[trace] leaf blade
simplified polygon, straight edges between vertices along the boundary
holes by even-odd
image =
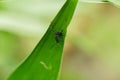
[[[108,0],[109,2],[116,6],[120,8],[120,0]]]
[[[63,49],[64,41],[66,33],[67,26],[68,26],[72,18],[75,8],[77,4],[78,0],[67,0],[65,4],[53,21],[45,34],[36,47],[27,59],[18,67],[8,79],[9,80],[57,80],[59,73],[60,66],[62,57],[62,53]],[[60,42],[58,43],[56,43],[56,34],[59,30],[60,31],[64,34],[63,35],[60,39]],[[69,15],[68,13],[69,11]]]

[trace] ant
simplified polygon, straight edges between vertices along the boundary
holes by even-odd
[[[64,34],[60,31],[59,30],[56,34],[56,35],[55,39],[57,43],[59,43],[61,39],[61,38],[63,35]]]
[[[51,27],[51,31],[55,33],[55,39],[56,43],[59,43],[60,41],[63,36],[63,30],[61,31],[56,31],[52,30],[52,29]]]

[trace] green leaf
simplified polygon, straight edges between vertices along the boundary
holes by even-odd
[[[59,77],[59,73],[61,64],[63,48],[64,44],[64,41],[66,33],[67,27],[69,24],[71,20],[75,9],[77,4],[78,0],[67,0],[66,2],[58,14],[52,22],[47,31],[36,47],[26,60],[18,67],[8,79],[9,80],[57,80]],[[59,33],[57,36],[56,33]]]
[[[115,6],[120,7],[120,0],[107,0],[110,2],[115,5]]]
[[[78,1],[85,2],[94,3],[98,3],[109,2],[118,7],[120,7],[120,0],[80,0]]]

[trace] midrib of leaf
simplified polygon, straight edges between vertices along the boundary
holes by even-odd
[[[57,80],[58,78],[59,73],[61,64],[62,56],[63,49],[64,43],[67,27],[69,24],[71,20],[75,9],[77,4],[78,0],[67,0],[65,4],[55,18],[52,22],[47,31],[36,47],[33,51],[23,63],[16,69],[8,79],[9,80]],[[63,34],[63,36],[59,39],[61,40],[57,43],[55,38],[58,31],[62,32]]]

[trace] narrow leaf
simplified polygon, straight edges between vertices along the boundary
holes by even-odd
[[[107,0],[116,6],[120,8],[120,0]]]
[[[66,33],[67,27],[69,24],[71,20],[75,9],[77,4],[78,0],[67,0],[66,2],[58,14],[52,22],[47,31],[36,47],[26,60],[18,67],[8,79],[9,80],[57,80],[59,75],[59,72],[61,64],[62,55],[64,43],[64,41]]]

